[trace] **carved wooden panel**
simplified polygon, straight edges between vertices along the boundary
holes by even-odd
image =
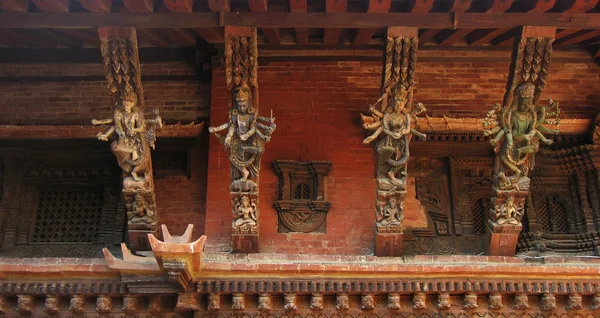
[[[299,161],[277,160],[273,162],[273,166],[280,179],[279,194],[279,200],[274,201],[274,206],[278,213],[279,219],[279,228],[279,233],[300,232],[306,233],[315,232],[325,233],[325,223],[330,204],[326,199],[325,189],[325,177],[329,172],[332,166],[332,162],[318,161]]]

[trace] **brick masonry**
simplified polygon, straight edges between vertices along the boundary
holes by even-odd
[[[272,62],[261,64],[259,70],[261,115],[268,115],[271,109],[277,120],[278,128],[262,159],[260,209],[261,251],[277,253],[351,254],[365,254],[373,251],[375,188],[372,148],[361,143],[364,136],[358,121],[360,115],[379,95],[381,62]],[[0,78],[50,76],[54,77],[91,76],[95,80],[55,81],[5,81],[0,88],[0,124],[25,125],[87,124],[91,118],[110,117],[112,112],[106,83],[102,81],[103,71],[100,64],[0,64]],[[192,177],[174,176],[156,181],[157,199],[161,223],[167,224],[172,233],[182,232],[188,223],[196,224],[195,237],[206,232],[208,250],[228,250],[230,246],[231,209],[229,199],[229,164],[227,155],[214,137],[203,136],[209,140],[200,141],[192,157]],[[504,54],[491,62],[480,52],[423,51],[424,61],[418,62],[415,100],[426,104],[429,116],[468,117],[482,118],[494,103],[502,101],[509,63],[508,55]],[[269,163],[276,159],[311,160],[332,160],[334,164],[326,185],[327,199],[332,202],[325,234],[278,234],[277,229],[277,215],[271,204],[277,196],[278,180]],[[143,75],[164,76],[164,80],[144,81],[147,108],[158,107],[167,122],[192,121],[205,114],[210,106],[212,126],[227,121],[227,93],[222,69],[214,69],[212,85],[198,80],[168,79],[169,76],[193,75],[195,71],[192,64],[170,62],[142,64]],[[560,101],[566,118],[593,118],[600,109],[600,66],[591,59],[569,59],[569,53],[557,52],[561,59],[551,63],[549,80],[543,100],[550,96]]]
[[[375,186],[372,148],[362,144],[363,135],[358,118],[378,96],[380,86],[381,62],[296,62],[273,62],[261,65],[259,71],[260,115],[268,115],[271,109],[277,120],[278,128],[263,154],[260,182],[260,252],[330,254],[360,254],[371,253],[373,249],[375,213]],[[507,79],[509,59],[504,62],[470,61],[469,52],[465,52],[459,61],[453,56],[453,62],[418,62],[416,88],[414,99],[426,105],[429,116],[468,117],[483,117],[493,104],[502,101]],[[269,162],[276,159],[305,160],[333,160],[333,168],[327,180],[326,195],[332,206],[329,211],[326,234],[277,233],[277,215],[271,203],[277,196],[278,180]],[[600,67],[592,59],[575,62],[552,62],[550,70],[550,78],[542,99],[553,98],[561,102],[563,118],[593,118],[600,108],[600,89],[597,85],[600,75]],[[228,187],[230,169],[226,152],[211,135],[209,145],[206,230],[208,250],[225,251],[230,248],[231,211]],[[227,96],[223,70],[214,69],[211,104],[211,126],[227,121]],[[445,52],[439,52],[437,56],[443,58]],[[473,57],[480,57],[476,51]]]

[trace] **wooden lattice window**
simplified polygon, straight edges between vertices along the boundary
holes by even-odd
[[[45,190],[40,192],[40,197],[32,240],[33,243],[93,243],[98,241],[103,200],[102,192],[94,191],[73,191]]]
[[[551,196],[547,196],[543,201],[539,203],[536,210],[539,223],[546,232],[551,233],[569,233],[569,225],[567,211],[565,206],[563,203]]]
[[[305,183],[301,183],[301,184],[296,185],[294,192],[294,199],[297,200],[308,200],[312,199],[311,196],[311,188],[309,184]]]
[[[488,212],[489,204],[489,198],[481,198],[475,202],[472,207],[473,225],[473,234],[484,234],[486,231],[486,216]]]

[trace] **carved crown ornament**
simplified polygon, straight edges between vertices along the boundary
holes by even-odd
[[[274,202],[274,206],[278,213],[280,226],[279,232],[301,232],[305,233],[316,232],[324,232],[327,213],[331,204],[326,199],[324,186],[325,178],[329,173],[333,163],[326,161],[305,161],[275,160],[272,164],[279,177],[280,182],[279,191],[279,199]]]

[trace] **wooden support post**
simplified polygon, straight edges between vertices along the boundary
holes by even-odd
[[[259,225],[260,217],[258,202],[260,158],[264,150],[264,146],[270,139],[275,128],[274,117],[259,116],[258,88],[257,35],[256,27],[245,27],[225,26],[225,55],[224,64],[227,87],[230,92],[229,108],[229,121],[219,126],[209,128],[209,132],[214,133],[228,152],[231,165],[231,182],[229,188],[231,197],[232,215],[232,231],[231,244],[234,252],[249,253],[259,252]],[[224,131],[225,135],[218,133]]]
[[[411,132],[402,132],[402,137],[392,140],[382,136],[381,131],[387,117],[383,117],[393,105],[402,104],[412,117],[419,113],[420,107],[412,107],[412,94],[414,86],[414,74],[416,66],[416,53],[418,45],[418,29],[413,27],[390,27],[387,31],[387,37],[382,78],[382,97],[370,108],[371,116],[363,116],[363,126],[372,134],[365,139],[364,143],[373,143],[377,152],[377,196],[375,252],[375,256],[402,256],[404,238],[402,223],[404,216],[404,206],[406,191],[408,148]],[[389,153],[380,151],[382,143],[397,143],[395,151],[401,152],[403,156],[407,156],[405,160],[390,157]],[[400,120],[405,117],[398,117]]]
[[[552,143],[543,134],[557,133],[557,130],[552,130],[537,123],[541,121],[556,125],[558,124],[558,103],[549,100],[548,106],[538,106],[539,99],[546,83],[553,41],[556,29],[552,27],[532,27],[524,26],[520,31],[515,42],[505,95],[502,105],[497,104],[488,114],[484,122],[485,134],[492,136],[490,143],[494,146],[496,161],[494,172],[493,195],[489,211],[487,241],[487,254],[498,256],[513,256],[516,250],[519,234],[522,228],[521,219],[525,212],[525,204],[530,188],[529,172],[533,169],[536,155],[542,142],[548,144]]]
[[[91,121],[95,125],[110,125],[109,129],[97,135],[98,139],[107,141],[112,136],[117,138],[111,144],[111,149],[115,155],[118,163],[123,171],[123,188],[122,193],[125,201],[127,213],[129,243],[134,250],[149,250],[147,235],[156,232],[158,216],[155,197],[152,167],[151,151],[154,147],[154,128],[162,128],[162,120],[156,111],[154,118],[144,119],[144,98],[137,44],[136,30],[132,28],[104,27],[98,29],[104,66],[110,93],[115,110],[113,118]]]

